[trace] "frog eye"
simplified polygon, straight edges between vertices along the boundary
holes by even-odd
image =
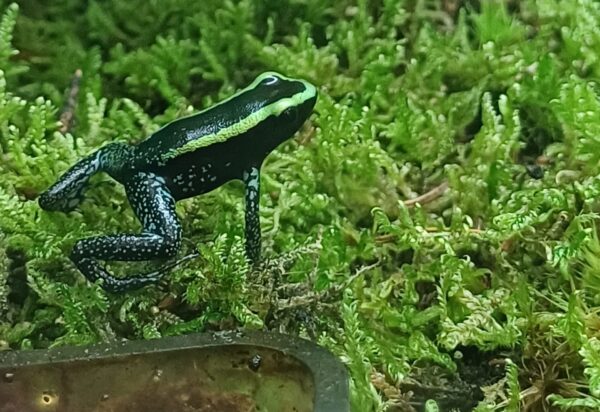
[[[274,85],[279,82],[279,78],[277,76],[273,75],[267,75],[261,82],[261,84],[266,86],[270,86]]]

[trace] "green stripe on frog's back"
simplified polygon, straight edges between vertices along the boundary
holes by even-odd
[[[162,162],[166,162],[179,156],[218,143],[224,142],[234,137],[242,135],[271,116],[277,116],[287,109],[299,105],[316,96],[316,90],[314,86],[302,80],[291,79],[273,72],[267,72],[258,77],[252,84],[229,98],[203,111],[165,126],[176,129],[180,125],[189,125],[182,128],[186,134],[186,138],[180,138],[165,152],[161,156]],[[275,77],[279,83],[275,86],[269,81]]]

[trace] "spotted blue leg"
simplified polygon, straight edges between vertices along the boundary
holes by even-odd
[[[128,156],[130,151],[130,147],[117,143],[105,146],[77,163],[66,172],[59,180],[40,196],[39,201],[40,206],[43,210],[68,212],[74,210],[81,201],[89,179],[98,172],[105,171],[110,173],[112,166]]]
[[[246,203],[245,214],[246,253],[248,258],[254,263],[259,262],[261,251],[261,233],[259,215],[260,181],[260,174],[259,167],[253,166],[243,172],[243,181],[245,185],[245,199]]]
[[[122,292],[158,282],[164,274],[164,270],[126,278],[119,278],[112,276],[97,260],[128,261],[139,261],[174,257],[179,249],[181,241],[181,227],[175,212],[175,202],[168,189],[163,179],[151,173],[143,173],[139,172],[125,183],[125,188],[130,203],[136,215],[142,224],[143,230],[141,234],[125,234],[94,237],[80,240],[75,245],[71,254],[71,258],[80,271],[92,282],[102,278],[104,289],[113,292]]]

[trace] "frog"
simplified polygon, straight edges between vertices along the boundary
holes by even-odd
[[[259,75],[246,87],[229,97],[199,112],[170,122],[138,143],[110,142],[77,162],[39,196],[38,204],[44,211],[68,213],[75,210],[82,202],[91,177],[99,173],[105,173],[123,186],[129,203],[141,226],[141,233],[122,233],[89,237],[77,240],[72,248],[69,256],[74,265],[89,282],[97,282],[108,292],[121,293],[161,282],[166,272],[162,270],[128,276],[114,276],[102,262],[117,261],[129,262],[174,259],[181,248],[182,228],[175,206],[176,202],[210,192],[233,180],[241,180],[244,186],[245,254],[251,263],[255,264],[261,260],[261,231],[259,215],[261,167],[266,157],[280,145],[294,136],[309,118],[317,101],[317,88],[307,80],[288,77],[276,72],[270,71]]]

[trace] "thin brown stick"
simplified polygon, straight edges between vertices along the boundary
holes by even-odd
[[[316,303],[325,304],[324,301],[336,294],[343,292],[343,290],[350,286],[353,281],[364,273],[379,266],[380,260],[372,264],[360,267],[358,270],[341,284],[335,285],[328,289],[323,291],[317,292],[310,290],[304,294],[287,298],[277,299],[276,312],[280,312],[300,307],[306,307]],[[310,287],[310,285],[302,284],[296,289],[299,290]],[[278,292],[284,291],[284,286],[277,288]]]
[[[444,194],[448,188],[448,182],[443,182],[443,183],[435,187],[429,191],[423,194],[412,199],[407,199],[409,200],[404,201],[404,205],[408,207],[414,206],[418,203],[422,205],[430,202],[438,198]]]
[[[444,228],[430,227],[425,227],[424,229],[428,234],[440,236],[450,235],[452,232],[448,229]],[[392,243],[396,241],[397,235],[393,234],[386,234],[380,235],[375,237],[375,241],[379,244]],[[471,234],[480,234],[484,232],[484,230],[480,228],[467,228],[466,231]]]
[[[60,116],[60,121],[63,125],[59,129],[61,133],[65,133],[71,130],[73,124],[74,118],[74,114],[77,102],[77,97],[79,92],[82,75],[82,69],[77,69],[74,74],[71,81],[68,97],[65,105]]]

